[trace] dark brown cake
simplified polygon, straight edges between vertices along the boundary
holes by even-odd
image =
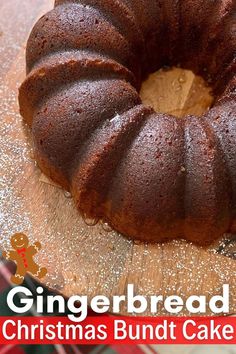
[[[54,9],[39,20],[32,31],[27,46],[27,77],[20,89],[19,97],[21,114],[32,128],[36,159],[43,172],[72,193],[78,208],[86,217],[102,219],[127,236],[147,241],[159,241],[180,237],[202,244],[211,242],[225,232],[236,231],[236,114],[235,110],[236,94],[236,0],[230,0],[79,0],[57,0]],[[214,106],[202,117],[188,116],[182,119],[166,114],[159,114],[142,104],[138,92],[144,78],[164,65],[173,66],[177,64],[200,75],[211,83],[215,98]]]

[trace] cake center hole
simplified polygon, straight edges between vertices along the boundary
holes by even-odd
[[[183,117],[189,115],[201,116],[211,107],[214,99],[211,93],[211,88],[208,86],[203,78],[195,75],[192,71],[179,68],[173,68],[171,69],[162,69],[150,75],[143,83],[140,92],[141,98],[144,104],[152,107],[157,113],[167,113],[179,117]]]

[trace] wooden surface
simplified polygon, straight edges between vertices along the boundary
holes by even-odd
[[[52,0],[9,0],[0,2],[0,65],[1,123],[0,191],[1,199],[0,219],[1,233],[0,247],[8,249],[10,236],[15,232],[20,231],[27,233],[31,240],[43,242],[43,249],[38,256],[38,261],[49,269],[45,281],[46,285],[68,296],[74,294],[86,294],[90,297],[100,293],[109,296],[116,294],[124,294],[128,283],[134,283],[136,293],[144,295],[166,295],[177,294],[185,298],[193,294],[207,295],[207,297],[221,293],[222,285],[228,283],[231,288],[231,312],[236,312],[236,262],[232,259],[217,254],[211,250],[200,248],[182,241],[175,241],[168,244],[149,245],[131,242],[115,232],[110,232],[100,224],[94,227],[86,225],[75,209],[73,202],[61,189],[42,180],[41,174],[33,160],[29,130],[22,124],[18,111],[17,95],[18,87],[24,77],[24,54],[27,35],[35,20],[43,13],[52,7]],[[193,87],[196,83],[194,78],[187,72],[183,83],[177,71],[171,79],[174,89],[170,94],[163,98],[161,103],[165,106],[167,101],[173,102],[173,94],[178,105],[170,108],[171,112],[181,116],[183,109],[188,113],[193,99],[195,108],[199,111],[198,95]],[[183,87],[176,97],[176,82]],[[204,93],[202,99],[208,102],[209,96]],[[165,86],[168,80],[162,80]],[[125,305],[122,310],[125,314]]]
[[[145,104],[150,105],[158,112],[164,112],[180,117],[185,116],[189,114],[193,114],[198,116],[202,114],[211,106],[213,99],[210,93],[210,88],[205,85],[204,80],[200,77],[196,77],[191,71],[178,68],[165,70],[162,69],[155,73],[150,75],[147,80],[143,83],[140,94],[142,99]]]

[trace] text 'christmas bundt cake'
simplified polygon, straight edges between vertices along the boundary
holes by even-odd
[[[72,193],[78,209],[88,218],[100,218],[128,237],[154,242],[179,237],[202,244],[211,242],[225,232],[236,231],[236,114],[235,110],[236,94],[236,0],[82,0],[57,0],[54,9],[41,18],[34,27],[28,40],[26,58],[28,76],[20,88],[19,98],[21,114],[32,129],[36,159],[43,172]],[[213,107],[201,117],[191,116],[179,118],[166,114],[157,113],[151,108],[143,105],[138,93],[143,79],[165,65],[182,67],[191,70],[211,82],[215,99]]]

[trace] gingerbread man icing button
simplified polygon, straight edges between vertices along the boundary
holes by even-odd
[[[29,246],[29,239],[25,234],[21,233],[15,233],[11,238],[11,245],[13,249],[2,253],[2,256],[8,260],[11,260],[15,262],[17,266],[16,273],[11,277],[11,281],[15,284],[20,285],[24,280],[24,278],[27,272],[31,273],[32,275],[37,277],[40,279],[44,277],[47,273],[47,269],[36,264],[33,258],[40,250],[41,246],[40,242],[36,242]]]

